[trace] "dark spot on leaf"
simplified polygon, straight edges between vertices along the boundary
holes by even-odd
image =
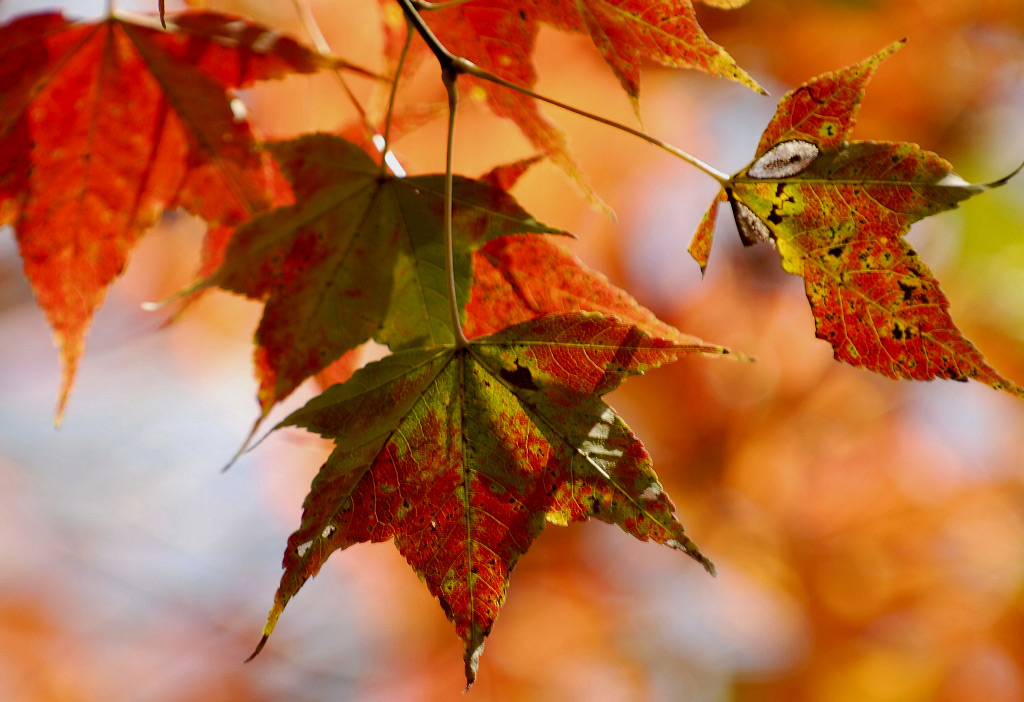
[[[533,380],[532,375],[529,369],[522,366],[517,363],[515,370],[501,369],[499,373],[502,378],[514,387],[525,390],[538,390],[539,388]]]
[[[773,208],[772,212],[771,212],[767,218],[768,222],[778,225],[782,223],[783,218],[778,208]]]
[[[898,282],[898,285],[903,293],[903,298],[904,302],[911,301],[915,292],[918,288],[914,285],[908,284],[902,282]]]
[[[837,258],[841,257],[845,250],[845,246],[836,246],[829,249],[828,252],[829,255]]]
[[[902,327],[897,324],[893,327],[892,332],[892,338],[898,341],[904,339],[904,331]]]

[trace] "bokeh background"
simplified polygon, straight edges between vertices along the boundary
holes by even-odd
[[[1012,702],[1024,696],[1024,402],[976,384],[894,382],[832,362],[829,346],[816,339],[800,280],[782,273],[770,248],[743,250],[725,214],[705,279],[684,250],[717,185],[688,166],[630,137],[551,108],[548,113],[567,129],[594,187],[618,214],[616,222],[593,210],[558,169],[542,163],[521,180],[514,193],[541,221],[576,232],[570,248],[665,319],[691,334],[756,355],[756,365],[693,359],[632,380],[608,398],[645,442],[689,532],[719,567],[715,580],[686,558],[597,522],[548,529],[520,562],[484,655],[477,684],[463,697],[461,646],[440,608],[391,546],[362,544],[336,556],[290,605],[263,654],[241,665],[257,641],[278,580],[285,539],[298,524],[301,500],[328,447],[301,432],[278,432],[221,475],[257,413],[249,350],[259,306],[224,294],[210,293],[174,325],[139,306],[183,287],[196,267],[203,224],[171,213],[144,241],[96,319],[62,429],[51,425],[59,371],[48,329],[24,279],[11,231],[0,229],[0,699],[18,702],[344,700],[763,702]],[[856,138],[915,141],[946,156],[969,181],[994,181],[1024,160],[1024,4],[1017,0],[756,0],[733,12],[698,7],[703,28],[774,94],[770,99],[694,72],[647,66],[640,98],[646,129],[730,173],[746,164],[782,92],[819,73],[859,61],[905,35],[911,41],[879,69],[862,107]],[[956,322],[1005,375],[1024,383],[1024,177],[914,228],[909,237],[949,293]],[[586,37],[543,30],[538,43],[539,91],[626,123],[636,123],[630,104]],[[255,120],[270,138],[347,125],[355,115],[334,78],[327,75],[262,86],[244,93]],[[457,170],[472,175],[532,153],[516,130],[469,96],[460,117],[455,154]],[[364,0],[320,0],[311,6],[334,52],[372,68],[382,67],[379,7]],[[444,125],[437,119],[403,136],[395,147],[407,169],[424,173],[443,166]],[[206,2],[207,7],[242,13],[305,39],[292,2]],[[399,92],[404,111],[444,98],[429,64]],[[0,0],[0,20],[52,5],[28,0]],[[78,1],[63,6],[79,16],[98,16],[104,3]],[[316,392],[310,384],[273,415],[280,417]],[[365,105],[379,104],[367,82],[352,83]],[[149,11],[157,2],[123,0],[120,8]]]

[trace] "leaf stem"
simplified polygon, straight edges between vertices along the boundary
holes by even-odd
[[[494,83],[581,116],[630,134],[664,150],[699,169],[723,185],[730,181],[730,176],[713,167],[694,156],[674,146],[641,131],[537,93],[527,88],[517,85],[499,77],[460,57],[455,57],[458,71]]]
[[[382,162],[387,164],[397,176],[404,177],[405,171],[392,152],[387,150],[387,137],[380,135],[376,127],[370,120],[365,109],[357,98],[340,70],[335,69],[334,73],[348,100],[356,111],[363,126],[374,144],[382,154]],[[322,56],[329,57],[333,55],[331,48],[317,21],[307,0],[292,0],[292,4],[305,30],[317,52]],[[395,86],[393,84],[391,97],[393,101]],[[389,103],[388,123],[390,127],[390,105]],[[397,83],[398,74],[392,83]]]
[[[448,286],[448,298],[455,345],[458,349],[469,348],[469,343],[461,326],[460,313],[455,282],[454,259],[453,226],[453,151],[455,122],[459,100],[457,80],[459,74],[452,70],[442,70],[442,78],[448,97],[448,121],[446,159],[445,185],[444,237],[446,252],[446,270]]]
[[[401,75],[413,34],[412,25],[406,14],[406,22],[407,28],[405,41],[397,64],[389,96],[386,114],[385,127],[383,138],[381,168],[381,174],[388,164],[390,152],[390,140],[393,112],[398,83]]]
[[[456,348],[468,348],[469,344],[461,325],[454,270],[453,217],[453,152],[455,120],[459,101],[457,81],[459,74],[463,72],[459,64],[460,60],[448,51],[432,32],[420,15],[415,4],[416,0],[398,0],[409,23],[423,39],[440,64],[443,82],[448,96],[448,122],[446,156],[444,235],[446,251],[446,270],[448,286],[448,297],[452,327]]]
[[[632,135],[668,152],[702,171],[723,185],[729,183],[729,176],[692,155],[674,146],[641,131],[537,93],[529,89],[510,82],[481,68],[467,59],[453,55],[436,37],[419,14],[418,9],[422,4],[422,0],[398,0],[406,16],[424,40],[441,65],[442,73],[448,71],[457,75],[464,73],[518,92],[533,98]]]
[[[313,44],[315,49],[322,55],[329,55],[331,52],[330,46],[322,32],[308,3],[303,0],[292,0],[292,3],[306,32]]]

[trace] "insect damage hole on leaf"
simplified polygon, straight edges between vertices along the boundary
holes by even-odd
[[[771,231],[765,223],[746,205],[730,196],[730,202],[741,241],[747,247],[763,242],[773,243]]]
[[[836,359],[894,378],[975,380],[1022,397],[1024,389],[999,374],[955,325],[949,313],[949,303],[934,277],[904,238],[913,222],[957,207],[960,202],[1005,183],[1013,174],[988,184],[972,185],[960,178],[947,160],[912,143],[848,140],[868,81],[880,63],[903,45],[899,41],[860,63],[813,79],[784,95],[763,134],[752,164],[730,178],[725,187],[742,241],[748,245],[766,237],[776,244],[784,271],[804,277],[805,291],[815,322],[815,336],[831,343]],[[694,240],[702,245],[691,247],[702,266],[706,261],[712,232],[707,216]]]
[[[817,146],[809,142],[797,140],[792,140],[779,143],[756,160],[746,172],[749,177],[757,179],[775,179],[791,177],[806,171],[819,155],[820,151]]]

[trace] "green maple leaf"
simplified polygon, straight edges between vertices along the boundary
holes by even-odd
[[[894,378],[976,380],[1020,396],[1024,390],[995,371],[952,322],[948,302],[934,277],[903,237],[913,222],[955,207],[963,200],[1005,183],[1013,174],[990,184],[976,185],[965,182],[943,158],[912,143],[846,141],[867,83],[880,62],[903,45],[898,42],[862,63],[813,79],[782,97],[776,114],[764,132],[753,161],[726,182],[699,227],[689,250],[703,269],[707,263],[719,202],[729,201],[744,244],[768,241],[777,246],[784,270],[803,277],[818,336],[832,344],[836,359]]]
[[[214,285],[265,301],[265,308],[256,336],[256,364],[263,414],[305,380],[351,349],[372,337],[395,350],[453,342],[445,276],[444,217],[444,175],[398,178],[384,173],[361,147],[329,134],[313,134],[267,146],[292,184],[296,202],[253,219],[238,229],[226,250],[224,264],[201,285]],[[523,232],[558,232],[535,221],[504,190],[488,183],[455,176],[453,192],[454,263],[458,300],[468,300],[472,274],[472,251],[497,236]]]
[[[504,600],[511,569],[548,522],[560,525],[593,517],[617,525],[643,541],[650,539],[684,551],[711,571],[712,566],[685,534],[640,442],[600,396],[617,387],[626,377],[689,355],[723,356],[728,350],[688,337],[658,338],[614,317],[576,312],[541,317],[472,341],[466,349],[449,345],[404,350],[359,370],[348,382],[332,387],[284,420],[279,426],[298,426],[335,440],[335,450],[312,483],[299,529],[289,539],[283,565],[285,570],[256,655],[261,650],[287,603],[333,552],[359,542],[392,540],[443,607],[464,642],[467,682],[473,684],[482,647]]]

